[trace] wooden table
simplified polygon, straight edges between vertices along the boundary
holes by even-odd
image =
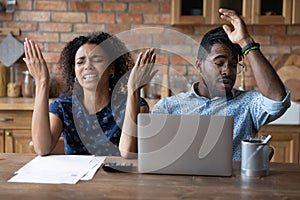
[[[43,184],[21,183],[8,183],[7,180],[11,178],[15,174],[12,174],[36,156],[32,154],[0,154],[0,199],[28,199],[32,200],[39,199],[81,199],[172,199],[271,199],[300,199],[300,165],[293,163],[270,163],[270,176],[264,177],[245,178],[240,175],[240,162],[233,162],[233,177],[228,177],[190,176],[168,175],[156,175],[132,173],[124,173],[106,172],[100,169],[91,181],[79,181],[76,185],[60,184]],[[117,158],[107,158],[110,159],[119,159]]]

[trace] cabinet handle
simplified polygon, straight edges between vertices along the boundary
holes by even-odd
[[[11,136],[11,133],[8,131],[6,131],[5,135],[6,133],[6,136]]]
[[[14,118],[0,118],[0,122],[14,121]]]

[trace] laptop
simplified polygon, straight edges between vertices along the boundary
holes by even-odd
[[[198,175],[217,176],[232,176],[233,123],[233,117],[229,116],[210,116],[188,115],[159,114],[145,113],[140,113],[138,116],[138,171],[141,173],[164,174]]]

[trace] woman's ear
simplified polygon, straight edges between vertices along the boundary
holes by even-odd
[[[195,66],[196,70],[200,73],[202,72],[201,65],[202,65],[202,61],[199,59],[196,60],[196,65]]]
[[[112,65],[110,67],[110,74],[114,76],[115,72],[115,67],[116,66]]]

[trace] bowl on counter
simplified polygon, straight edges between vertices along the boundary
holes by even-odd
[[[274,121],[269,124],[288,124],[295,125],[300,124],[300,102],[291,101],[291,105],[290,107],[281,117]]]

